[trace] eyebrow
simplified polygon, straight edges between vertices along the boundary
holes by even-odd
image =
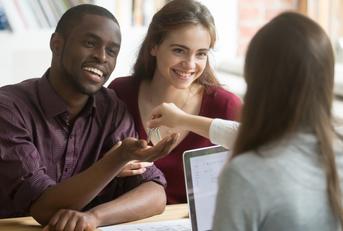
[[[101,37],[100,37],[97,35],[93,33],[89,32],[85,34],[86,37],[90,37],[95,39],[98,40],[102,40]],[[116,48],[120,48],[120,44],[119,43],[111,42],[110,41],[111,45],[112,46]]]
[[[184,45],[178,44],[170,44],[170,47],[177,46],[185,49],[190,50],[190,48]],[[202,48],[197,51],[208,51],[211,49],[207,48]]]

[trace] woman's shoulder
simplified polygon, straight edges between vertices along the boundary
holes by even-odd
[[[227,90],[220,86],[210,86],[212,87],[207,87],[205,91],[205,96],[210,100],[217,102],[227,103],[228,101],[233,103],[241,105],[241,101],[240,97],[233,93]]]
[[[124,77],[118,77],[113,80],[109,85],[109,86],[107,87],[115,90],[120,89],[133,87],[133,82],[134,84],[135,80],[132,76],[126,76]]]
[[[130,96],[135,97],[138,91],[139,87],[139,81],[135,78],[131,76],[127,76],[125,77],[119,77],[115,79],[110,83],[108,87],[116,92],[119,98],[123,99]]]
[[[212,86],[206,88],[204,94],[203,101],[203,105],[206,105],[209,114],[207,116],[215,118],[218,118],[234,120],[238,118],[242,105],[241,99],[233,93],[219,86]]]

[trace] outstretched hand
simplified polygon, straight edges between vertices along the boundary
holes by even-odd
[[[168,136],[161,140],[160,142],[153,146],[149,146],[145,140],[138,140],[134,138],[127,138],[122,141],[120,146],[112,150],[122,157],[122,159],[126,161],[130,161],[134,160],[146,162],[152,162],[165,156],[168,155],[171,150],[175,144],[179,136],[178,132]]]

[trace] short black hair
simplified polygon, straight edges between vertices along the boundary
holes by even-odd
[[[81,20],[85,15],[94,15],[103,16],[108,18],[114,21],[119,27],[119,23],[115,17],[111,12],[104,8],[96,5],[90,4],[80,4],[69,9],[64,13],[58,22],[55,31],[65,37],[69,34],[70,30],[76,26]]]

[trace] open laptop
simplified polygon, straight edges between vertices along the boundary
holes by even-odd
[[[168,221],[163,221],[140,224],[125,224],[98,228],[103,231],[153,231],[157,230],[170,231],[207,231],[212,229],[212,224],[215,206],[215,203],[218,186],[217,181],[221,170],[229,157],[229,151],[221,146],[213,146],[211,147],[202,148],[185,151],[183,154],[183,161],[187,195],[190,219],[180,219]]]
[[[218,177],[223,167],[230,155],[230,151],[220,146],[214,146],[210,147],[195,149],[184,152],[183,156],[184,170],[187,194],[192,231],[205,231],[212,230],[212,225],[218,188]]]

